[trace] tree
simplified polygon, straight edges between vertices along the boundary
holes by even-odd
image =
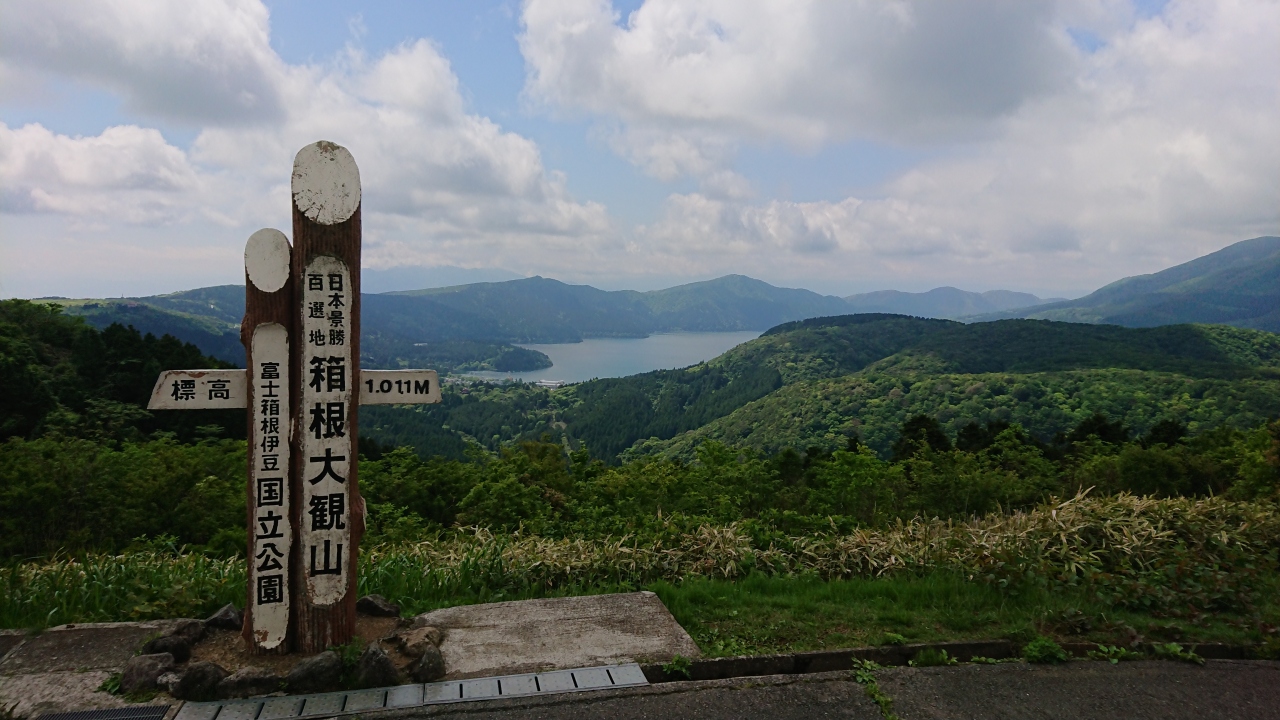
[[[898,440],[893,445],[893,461],[897,462],[909,458],[927,446],[936,452],[943,452],[951,450],[951,442],[940,424],[936,419],[925,415],[916,415],[903,423]]]
[[[1083,420],[1071,431],[1064,438],[1067,444],[1086,441],[1090,436],[1096,437],[1102,442],[1115,445],[1122,445],[1130,440],[1130,430],[1119,421],[1112,421],[1100,412],[1095,414]]]

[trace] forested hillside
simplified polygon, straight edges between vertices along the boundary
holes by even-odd
[[[1220,326],[1171,326],[1141,329],[1028,320],[972,324],[889,315],[851,315],[783,324],[711,361],[689,368],[587,382],[552,392],[524,386],[473,388],[451,406],[381,409],[366,428],[383,442],[420,446],[426,456],[448,446],[456,457],[466,437],[496,450],[503,441],[552,434],[609,462],[649,454],[691,459],[697,444],[708,438],[772,453],[787,447],[840,448],[853,436],[886,457],[900,425],[917,413],[935,417],[952,435],[969,422],[1016,422],[1045,443],[1098,411],[1142,433],[1162,420],[1175,419],[1197,432],[1224,426],[1251,427],[1280,413],[1280,335]]]
[[[80,318],[65,315],[58,306],[19,300],[0,301],[0,396],[6,399],[0,407],[0,439],[50,434],[106,440],[137,439],[162,431],[182,441],[215,437],[246,437],[243,411],[214,410],[153,414],[144,410],[160,371],[167,369],[232,367],[228,364],[202,354],[197,347],[168,336],[143,335],[133,328],[113,323],[100,332]]]
[[[1044,305],[1024,310],[978,316],[976,320],[1022,317],[1080,322],[1110,323],[1134,327],[1147,327],[1175,323],[1217,323],[1280,332],[1280,237],[1265,236],[1239,242],[1215,252],[1153,274],[1123,278],[1079,299]]]
[[[362,363],[368,368],[430,367],[443,373],[474,370],[519,371],[549,367],[550,361],[545,354],[509,344],[496,324],[477,316],[447,308],[428,299],[385,295],[362,295]],[[164,295],[135,298],[88,300],[45,299],[61,306],[67,314],[81,317],[100,330],[115,324],[135,327],[144,334],[170,335],[197,346],[206,354],[237,366],[244,365],[244,353],[238,330],[244,311],[244,286],[219,286]]]

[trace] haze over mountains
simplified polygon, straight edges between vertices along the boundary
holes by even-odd
[[[537,369],[546,356],[510,347],[510,343],[564,343],[591,337],[642,337],[655,332],[763,330],[791,321],[856,313],[883,313],[972,321],[1026,318],[1145,327],[1188,322],[1219,323],[1280,332],[1280,237],[1262,237],[1244,241],[1162,272],[1120,280],[1078,300],[1042,300],[1034,295],[1000,290],[977,293],[946,287],[920,293],[881,291],[840,298],[800,289],[781,288],[738,274],[651,292],[609,291],[537,277],[363,295],[363,333],[370,366],[391,366],[414,357],[444,367],[503,369]],[[69,313],[82,315],[98,328],[116,321],[155,334],[168,333],[199,346],[204,352],[234,362],[244,362],[237,329],[244,310],[243,286],[226,285],[140,298],[63,301]],[[378,287],[413,280],[422,268],[403,271],[371,271]]]
[[[1032,294],[1002,290],[996,290],[980,293],[964,291],[953,287],[940,287],[926,292],[914,293],[889,290],[852,295],[844,298],[856,313],[884,313],[910,315],[919,317],[943,319],[957,319],[985,313],[1024,308],[1062,300],[1062,298],[1042,299]]]

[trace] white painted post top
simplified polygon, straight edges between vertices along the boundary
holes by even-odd
[[[345,221],[351,217],[361,203],[361,188],[359,170],[351,154],[346,148],[328,141],[320,141],[300,149],[295,158],[291,187],[294,202],[307,218],[321,225],[334,225]]]
[[[289,278],[291,249],[287,238],[280,230],[265,228],[252,234],[245,245],[245,267],[249,281],[260,291],[271,293],[282,289]]]

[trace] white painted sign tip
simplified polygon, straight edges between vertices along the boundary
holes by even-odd
[[[349,220],[361,203],[361,188],[359,171],[352,155],[346,148],[328,141],[319,141],[300,149],[295,158],[291,186],[295,205],[309,219],[321,225],[333,225]]]
[[[270,228],[263,228],[250,236],[245,249],[245,262],[246,274],[250,283],[259,290],[265,292],[275,292],[283,288],[289,278],[291,249],[288,239],[281,231]]]

